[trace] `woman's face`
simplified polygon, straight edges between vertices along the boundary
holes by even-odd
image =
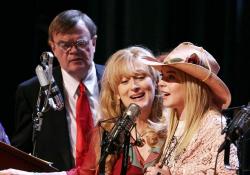
[[[169,68],[162,70],[162,78],[159,82],[158,84],[160,93],[162,94],[163,98],[163,106],[166,107],[173,108],[177,110],[179,114],[181,113],[184,108],[184,105],[185,91],[183,83],[182,84],[180,78],[177,74],[176,70],[174,68],[170,68],[169,66]]]
[[[151,110],[152,105],[154,100],[155,92],[155,84],[152,79],[152,78],[143,73],[138,73],[134,75],[129,77],[122,77],[121,80],[120,84],[118,86],[118,98],[121,100],[125,107],[127,107],[132,103],[134,103],[140,106],[142,111],[145,110]]]

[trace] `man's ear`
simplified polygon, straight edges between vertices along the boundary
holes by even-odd
[[[52,51],[54,52],[55,48],[55,43],[51,41],[49,41],[49,46],[50,46]]]
[[[95,35],[94,37],[93,35],[92,42],[93,47],[96,47],[97,35]]]

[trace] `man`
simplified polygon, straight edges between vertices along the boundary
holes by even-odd
[[[17,89],[16,96],[15,125],[15,131],[11,140],[12,145],[28,153],[34,152],[36,156],[45,160],[52,162],[53,166],[61,170],[68,170],[75,166],[76,150],[76,130],[78,127],[76,123],[76,111],[77,100],[79,93],[78,87],[80,81],[84,84],[92,115],[93,123],[97,123],[96,110],[98,107],[98,99],[100,86],[99,82],[101,78],[104,66],[95,64],[93,60],[96,46],[97,35],[97,28],[93,21],[85,14],[77,10],[67,10],[57,15],[50,24],[48,34],[48,41],[51,48],[60,65],[59,67],[53,69],[53,75],[56,83],[61,91],[64,101],[65,107],[60,111],[55,111],[51,109],[43,114],[43,120],[41,130],[37,134],[35,142],[35,148],[32,140],[33,124],[32,117],[36,104],[40,86],[38,79],[35,77],[20,84]]]

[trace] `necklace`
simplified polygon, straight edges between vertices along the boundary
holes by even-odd
[[[161,166],[166,165],[170,167],[173,163],[175,159],[174,153],[175,153],[177,145],[179,144],[182,137],[182,131],[184,123],[179,121],[178,122],[178,123],[175,129],[174,134],[171,139],[170,142],[167,147],[163,150],[163,153],[164,157],[163,155]],[[181,136],[180,134],[181,132]]]
[[[135,136],[134,140],[135,140],[133,144],[132,142],[132,145],[140,147],[143,147],[144,146],[146,142],[144,138],[143,139],[144,133],[144,131],[141,135],[138,131],[136,126],[136,124],[134,128],[135,128],[134,132],[135,130]]]
[[[135,127],[135,144],[133,144],[139,147],[143,147],[146,143],[147,144],[152,147],[157,145],[159,141],[159,136],[157,132],[153,129],[149,127],[145,127],[142,132],[141,135],[138,131],[136,127],[136,124]]]

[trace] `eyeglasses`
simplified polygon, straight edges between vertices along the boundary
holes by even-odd
[[[61,42],[57,43],[58,47],[62,49],[65,52],[67,52],[74,46],[78,49],[82,50],[86,48],[88,45],[91,39],[85,40],[87,39],[80,39],[74,42],[70,42],[60,41]]]

